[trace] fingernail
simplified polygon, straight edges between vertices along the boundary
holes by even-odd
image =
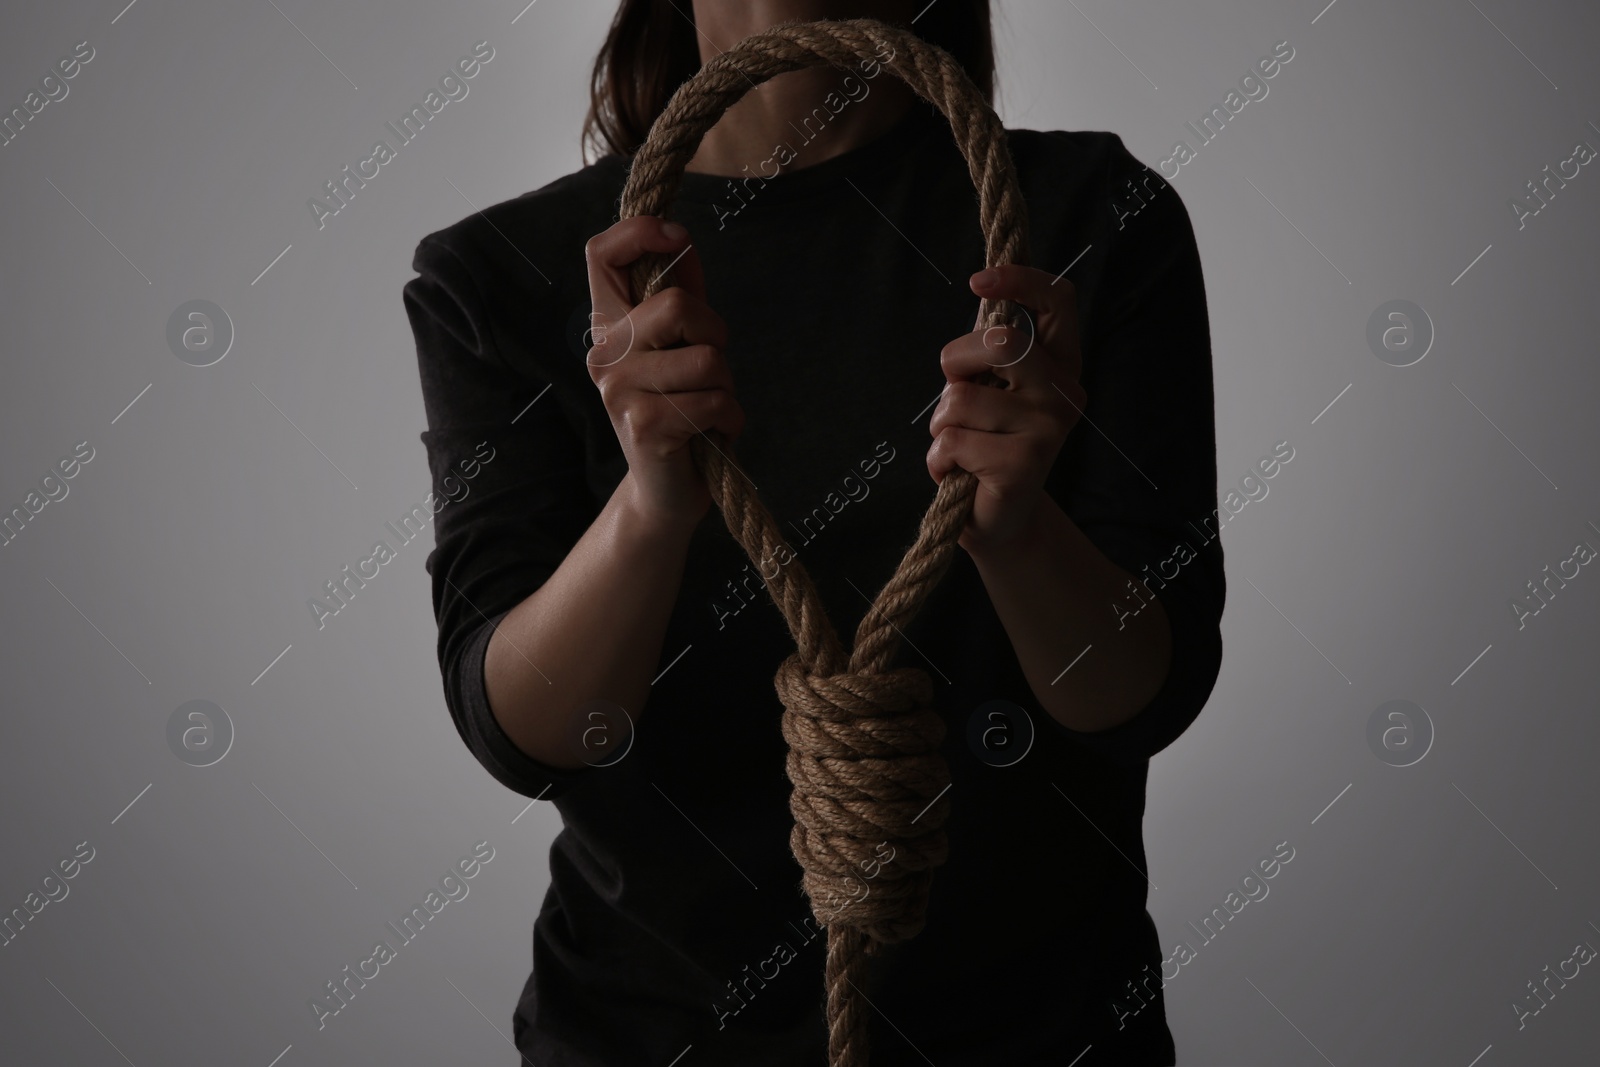
[[[986,289],[994,287],[998,282],[998,275],[994,270],[986,269],[973,276],[972,283],[975,288]]]
[[[665,220],[662,224],[662,232],[664,236],[674,240],[678,240],[687,236],[687,231],[685,227],[675,222]]]

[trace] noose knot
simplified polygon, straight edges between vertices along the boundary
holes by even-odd
[[[781,726],[789,748],[786,771],[791,782],[792,850],[804,871],[803,884],[814,915],[822,925],[855,927],[868,937],[868,947],[911,939],[923,928],[933,869],[945,862],[948,845],[942,827],[949,810],[949,770],[939,748],[946,731],[942,717],[932,708],[932,683],[925,672],[910,667],[878,673],[811,674],[797,652],[783,661],[774,682],[785,709]]]

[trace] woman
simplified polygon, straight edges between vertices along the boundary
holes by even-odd
[[[673,89],[704,61],[780,21],[867,16],[902,25],[952,52],[986,94],[994,75],[987,1],[624,0],[596,66],[587,138],[607,153],[580,171],[423,238],[404,297],[417,342],[434,479],[473,464],[473,493],[438,514],[431,572],[447,706],[472,753],[511,790],[555,803],[563,819],[514,1029],[516,1048],[535,1065],[826,1063],[821,981],[825,938],[799,890],[773,671],[793,646],[757,572],[725,530],[688,453],[697,432],[724,434],[814,580],[846,641],[910,541],[938,481],[958,465],[981,482],[954,564],[906,634],[897,662],[933,677],[951,774],[948,862],[937,871],[924,932],[872,959],[873,1064],[1172,1064],[1141,832],[1148,760],[1194,721],[1218,673],[1224,587],[1217,510],[1209,330],[1198,250],[1180,197],[1108,133],[1010,131],[1033,263],[985,271],[972,182],[945,121],[876,62],[788,73],[753,90],[705,137],[669,214],[614,221],[630,158]],[[674,285],[632,307],[627,268],[646,251],[675,257]],[[1016,300],[1032,327],[973,332],[979,296]]]

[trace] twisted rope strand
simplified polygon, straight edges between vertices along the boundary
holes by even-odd
[[[794,557],[764,581],[797,646],[778,668],[773,682],[781,701],[794,822],[790,842],[813,914],[828,930],[825,985],[830,1067],[868,1067],[870,1017],[863,1002],[869,959],[881,946],[911,939],[923,929],[934,870],[947,859],[948,768],[940,752],[945,723],[932,706],[932,681],[921,669],[889,669],[906,627],[948,569],[973,503],[978,479],[957,467],[941,481],[913,542],[857,627],[852,651],[847,653],[803,564]],[[665,214],[705,133],[753,87],[783,73],[819,64],[843,68],[865,61],[881,63],[947,118],[975,186],[988,266],[1025,262],[1025,210],[1002,124],[955,58],[911,33],[871,19],[783,24],[749,38],[706,63],[675,92],[634,157],[620,204],[620,218]],[[720,434],[708,433],[691,440],[691,452],[730,533],[758,568],[787,542]],[[636,305],[673,283],[666,256],[646,253],[630,270]],[[983,299],[977,319],[979,329],[1009,323],[1017,308],[1009,301]],[[858,899],[845,888],[862,885],[871,869],[869,891]],[[892,860],[885,862],[877,849],[892,845]]]

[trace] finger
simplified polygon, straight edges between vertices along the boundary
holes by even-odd
[[[1033,457],[1033,443],[1018,435],[997,434],[960,427],[946,427],[935,439],[927,455],[927,468],[936,482],[942,481],[949,471],[958,467],[979,477],[981,487],[998,497],[1004,498],[1013,493],[1030,488],[1025,482]]]
[[[949,384],[937,405],[929,424],[929,433],[936,437],[947,427],[957,427],[996,433],[1017,433],[1029,429],[1035,421],[1033,407],[1017,393],[970,382],[954,382]]]
[[[971,332],[950,342],[941,352],[941,368],[950,382],[982,380],[984,374],[992,374],[1017,387],[1027,384],[1040,384],[1059,373],[1060,368],[1052,366],[1047,360],[1027,358],[1041,342],[1027,331],[1016,327],[1002,326]]]
[[[980,296],[992,299],[1008,299],[1027,308],[1033,319],[1035,332],[1052,353],[1072,364],[1066,368],[1075,375],[1079,370],[1077,349],[1078,325],[1076,294],[1074,285],[1062,276],[1053,276],[1042,270],[1015,264],[1004,264],[978,272],[970,280],[971,289]],[[1070,340],[1070,344],[1058,343]]]
[[[681,345],[710,345],[725,349],[728,340],[726,324],[705,302],[703,298],[681,287],[673,286],[657,293],[629,312],[627,335],[632,338],[634,349],[663,349]]]
[[[934,439],[926,458],[927,468],[936,482],[941,482],[950,471],[958,467],[977,475],[970,464],[981,465],[971,456],[976,438],[983,435],[982,431],[969,430],[959,427],[947,427]]]
[[[719,432],[731,441],[736,439],[744,427],[744,415],[740,406],[728,391],[719,388],[686,392],[659,392],[643,397],[632,420],[642,429],[650,429],[678,440],[704,432]]]
[[[678,348],[640,351],[619,367],[617,387],[661,393],[674,393],[718,389],[734,393],[734,385],[731,372],[719,349],[709,345],[692,345]]]
[[[685,253],[673,268],[686,282],[691,282],[700,287],[695,292],[703,298],[703,277],[695,252],[685,250],[691,244],[687,230],[677,224],[668,224],[656,216],[636,216],[616,223],[590,239],[584,246],[593,312],[607,325],[617,323],[634,305],[629,278],[631,265],[647,252],[662,253],[670,258]]]

